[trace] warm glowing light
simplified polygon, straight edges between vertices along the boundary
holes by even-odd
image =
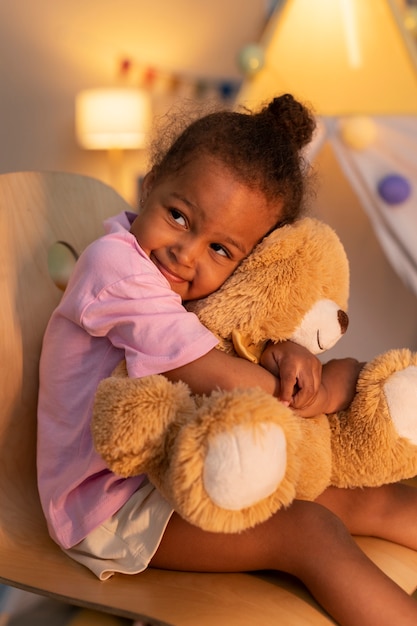
[[[151,117],[150,99],[147,93],[141,90],[133,88],[116,88],[114,89],[92,89],[81,92],[76,99],[76,132],[78,140],[81,146],[88,149],[138,149],[145,147],[146,137],[150,125]]]
[[[404,19],[395,0],[282,0],[270,20],[259,43],[264,49],[264,65],[259,71],[246,78],[237,97],[237,102],[252,107],[282,93],[291,93],[299,99],[312,105],[317,114],[329,116],[417,114],[417,47],[404,26]]]
[[[345,34],[349,63],[352,68],[359,67],[361,64],[361,57],[358,36],[357,26],[353,2],[350,0],[340,0],[342,12],[342,18]]]

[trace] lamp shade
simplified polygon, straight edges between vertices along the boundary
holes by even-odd
[[[300,100],[310,103],[319,115],[335,116],[368,114],[372,115],[417,114],[417,54],[414,43],[407,32],[395,0],[285,0],[279,5],[268,24],[261,42],[264,49],[264,64],[262,69],[245,80],[238,96],[238,102],[251,105],[266,101],[281,93],[291,93]]]
[[[151,109],[149,96],[145,91],[134,88],[116,88],[112,89],[93,89],[80,92],[76,99],[76,133],[79,144],[83,147],[89,149],[138,149],[144,147],[147,133],[151,119]]]

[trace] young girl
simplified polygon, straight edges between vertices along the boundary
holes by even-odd
[[[311,139],[315,121],[309,111],[289,95],[276,98],[257,113],[217,112],[193,122],[163,153],[155,156],[152,169],[145,177],[139,215],[122,214],[106,222],[106,234],[86,249],[78,261],[66,291],[46,330],[41,361],[38,440],[38,478],[40,495],[51,536],[73,558],[86,565],[103,580],[116,572],[134,574],[150,566],[180,570],[231,572],[270,569],[282,570],[299,577],[328,612],[342,625],[417,624],[417,604],[365,557],[351,538],[351,533],[379,536],[417,549],[417,490],[398,485],[362,490],[329,489],[315,502],[297,501],[257,527],[233,536],[205,532],[183,521],[144,476],[123,479],[110,472],[94,449],[89,425],[96,386],[125,357],[130,377],[161,373],[173,381],[184,379],[195,393],[210,393],[213,389],[259,386],[293,407],[304,417],[346,408],[353,396],[360,365],[355,359],[334,360],[322,366],[316,358],[291,342],[266,347],[261,367],[216,350],[216,339],[181,303],[213,293],[268,232],[300,216],[308,174],[302,159],[302,149]]]

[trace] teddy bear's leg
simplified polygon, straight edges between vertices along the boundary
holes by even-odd
[[[342,487],[375,486],[415,476],[417,472],[417,354],[407,350],[391,350],[366,365],[358,380],[357,393],[350,407],[347,411],[329,417],[332,430],[333,464],[332,484]]]
[[[173,446],[167,484],[167,493],[174,494],[173,506],[185,519],[209,531],[226,532],[237,532],[263,521],[280,508],[287,505],[294,499],[301,463],[297,455],[298,442],[301,436],[300,418],[270,395],[258,389],[248,389],[226,392],[213,392],[210,397],[204,399],[195,417],[181,428]]]

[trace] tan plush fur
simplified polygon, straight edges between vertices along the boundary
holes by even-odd
[[[213,392],[209,397],[193,396],[185,383],[172,384],[162,375],[130,379],[123,364],[98,386],[92,421],[92,431],[96,447],[112,471],[122,476],[145,473],[181,516],[208,531],[237,532],[261,522],[296,498],[313,500],[330,484],[342,487],[377,485],[417,474],[417,357],[406,350],[388,352],[366,366],[360,377],[356,396],[349,411],[303,420],[272,397],[258,389]],[[349,270],[343,247],[333,231],[318,221],[306,218],[293,225],[283,227],[267,236],[217,292],[188,306],[220,338],[219,348],[255,360],[267,341],[297,340],[318,352],[331,346],[346,331]]]
[[[413,477],[417,474],[417,439],[412,443],[409,438],[401,435],[396,426],[389,406],[394,384],[401,395],[400,410],[410,429],[417,432],[417,354],[405,349],[390,351],[381,355],[365,366],[359,378],[356,395],[349,410],[329,416],[332,435],[332,484],[340,487],[377,486]],[[404,375],[405,388],[401,389],[394,375],[399,376]],[[411,419],[407,419],[407,411],[411,411]]]

